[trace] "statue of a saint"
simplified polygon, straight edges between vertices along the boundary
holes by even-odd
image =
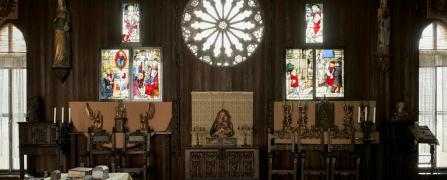
[[[95,130],[101,130],[103,125],[103,116],[99,110],[95,113],[95,111],[94,113],[89,104],[89,103],[86,103],[86,105],[85,109],[86,113],[91,121],[93,121],[90,129]]]
[[[70,66],[70,55],[71,51],[70,32],[69,34],[70,28],[70,16],[68,10],[67,11],[65,0],[58,0],[58,5],[55,19],[53,20],[55,32],[54,43],[55,41],[55,50],[54,61],[53,66],[60,67]]]
[[[155,105],[153,103],[149,103],[149,106],[148,111],[142,114],[140,114],[140,116],[141,130],[146,131],[151,130],[151,128],[148,123],[149,123],[149,120],[153,119],[153,118],[155,114]]]
[[[231,121],[231,117],[228,110],[224,109],[221,109],[217,114],[214,122],[210,131],[211,138],[212,137],[219,137],[217,138],[232,137],[235,133],[233,127],[233,125]]]

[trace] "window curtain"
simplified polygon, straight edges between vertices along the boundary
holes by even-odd
[[[447,167],[447,93],[447,50],[420,50],[419,63],[419,121],[421,125],[427,125],[437,137],[440,144],[437,148],[437,163],[438,167]],[[429,146],[420,146],[420,154],[429,154]],[[422,161],[426,162],[430,158],[426,158]]]
[[[7,93],[8,91],[8,79],[7,75],[8,71],[4,69],[0,69],[0,96],[2,97],[0,103],[0,169],[9,169],[9,143],[8,116],[8,97]]]
[[[10,97],[8,98],[1,98],[0,109],[0,113],[7,116],[2,117],[0,125],[1,134],[0,143],[0,169],[9,169],[9,144],[11,144],[9,141],[9,126],[12,126],[12,149],[13,169],[19,169],[19,151],[18,126],[17,122],[25,121],[26,113],[26,53],[0,53],[0,81],[2,86],[0,89],[0,95],[3,97]],[[12,121],[10,125],[8,116],[11,111]],[[9,98],[12,98],[11,105],[9,108]],[[9,91],[11,91],[11,96],[9,96]]]

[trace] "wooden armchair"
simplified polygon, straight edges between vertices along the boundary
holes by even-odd
[[[115,172],[115,140],[114,136],[110,133],[108,133],[104,130],[98,130],[96,131],[91,131],[88,133],[87,146],[87,151],[88,159],[87,163],[89,167],[93,167],[101,164],[95,164],[95,157],[100,156],[101,156],[105,159],[108,159],[107,163],[111,168],[111,172]],[[107,144],[111,144],[111,148],[107,147],[104,146]]]
[[[303,179],[308,179],[307,176],[318,176],[322,179],[329,180],[329,163],[330,165],[329,159],[326,158],[326,154],[324,140],[324,132],[322,129],[318,129],[314,127],[310,129],[304,129],[299,133],[298,140],[298,151],[300,159],[300,179],[305,180]]]
[[[270,129],[269,128],[268,137],[268,175],[269,180],[273,179],[272,175],[273,176],[275,175],[279,176],[283,176],[292,175],[294,180],[298,179],[297,178],[298,159],[298,155],[296,152],[295,147],[296,145],[294,140],[291,141],[291,143],[283,144],[276,144],[274,140],[281,137],[278,137],[278,133],[272,133]],[[287,151],[292,155],[293,159],[293,169],[273,169],[273,164],[272,162],[274,158],[274,155],[276,151],[282,152]],[[289,139],[294,139],[290,137],[294,135],[295,134],[289,133],[285,136],[289,136]]]
[[[337,128],[333,129],[328,129],[328,155],[327,157],[330,162],[330,179],[334,180],[336,176],[344,176],[350,179],[354,178],[356,180],[360,179],[359,178],[360,157],[356,154],[355,147],[355,141],[353,131],[348,132],[348,131],[339,130]]]
[[[138,130],[130,133],[127,132],[125,133],[124,144],[121,156],[121,167],[117,169],[120,172],[127,172],[131,174],[140,174],[144,180],[148,179],[148,172],[150,165],[151,152],[150,145],[151,136],[150,132],[142,131]],[[131,156],[138,156],[138,159],[143,159],[143,166],[131,166],[136,163],[131,163],[132,159]]]

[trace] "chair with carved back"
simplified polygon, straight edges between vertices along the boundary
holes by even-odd
[[[87,142],[87,151],[88,159],[87,163],[89,167],[93,167],[97,165],[106,164],[110,166],[111,172],[115,172],[115,148],[116,150],[115,137],[110,133],[109,133],[102,129],[98,129],[93,131],[89,130]],[[106,160],[105,163],[95,163],[100,160]],[[111,148],[106,146],[111,145]],[[98,161],[95,161],[95,157],[96,159]]]
[[[298,154],[296,153],[295,146],[296,145],[293,136],[294,134],[290,132],[276,132],[272,133],[270,128],[269,130],[268,128],[268,176],[269,180],[275,179],[272,177],[275,176],[293,176],[293,179],[296,180],[297,179],[298,165]],[[293,157],[293,167],[291,170],[290,168],[286,169],[287,168],[281,169],[273,169],[273,160],[276,159],[280,159],[280,157],[277,157],[278,153],[283,153],[285,152],[289,152],[289,156]],[[290,141],[290,142],[282,144],[279,143],[274,140],[278,140],[279,139],[286,139]],[[280,161],[275,161],[278,162],[282,162]]]
[[[133,132],[126,132],[125,135],[123,148],[121,156],[121,160],[120,167],[116,170],[120,172],[125,172],[129,173],[133,175],[140,175],[144,180],[148,179],[148,173],[150,165],[151,152],[150,145],[151,136],[150,132],[137,130]],[[135,158],[139,160],[139,159],[143,159],[142,164],[138,164],[141,162],[134,162]]]
[[[327,142],[328,146],[328,155],[327,157],[330,162],[330,179],[333,180],[338,176],[348,177],[348,179],[352,179],[359,180],[360,157],[356,154],[355,147],[354,131],[349,131],[345,129],[340,131],[336,126],[334,129],[328,129],[328,138]]]
[[[304,180],[305,179],[309,179],[308,176],[318,176],[322,179],[329,180],[329,161],[326,157],[326,153],[324,141],[324,131],[319,128],[313,127],[309,129],[307,128],[299,131],[297,147],[299,155],[300,163],[299,172],[300,170],[300,179]]]

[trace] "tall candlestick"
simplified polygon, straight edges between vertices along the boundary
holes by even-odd
[[[360,123],[361,109],[360,105],[358,108],[358,123]]]
[[[365,121],[369,120],[368,119],[368,109],[369,108],[365,107]]]
[[[68,121],[70,124],[71,122],[71,108],[69,107]]]
[[[374,107],[373,121],[373,123],[375,123],[376,117],[376,107]]]
[[[54,123],[56,123],[56,107],[54,107],[53,118]]]
[[[61,119],[61,123],[65,122],[64,121],[64,107],[62,107],[61,112],[62,112],[61,115],[62,116]]]

